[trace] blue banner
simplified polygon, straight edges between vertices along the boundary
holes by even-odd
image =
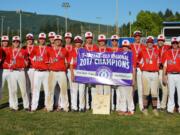
[[[132,84],[132,74],[133,70],[132,61],[132,52],[128,51],[129,52],[100,52],[102,53],[96,52],[90,52],[82,48],[78,50],[77,63],[77,67],[75,71],[75,81],[81,83],[99,84],[112,85],[116,85],[131,86]]]

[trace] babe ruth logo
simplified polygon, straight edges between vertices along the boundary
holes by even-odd
[[[110,79],[112,75],[112,71],[107,67],[106,67],[102,66],[104,67],[99,67],[96,72],[96,75],[100,77],[107,78],[105,79]]]

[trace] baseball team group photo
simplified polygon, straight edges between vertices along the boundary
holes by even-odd
[[[29,135],[42,134],[108,134],[112,135],[121,134],[159,134],[180,134],[178,127],[180,118],[180,14],[176,4],[180,4],[177,0],[172,1],[172,6],[167,5],[168,1],[163,4],[158,10],[147,7],[140,9],[135,6],[136,12],[130,5],[126,11],[125,7],[135,2],[128,0],[127,5],[122,0],[107,1],[104,7],[92,2],[84,2],[78,0],[84,7],[78,5],[73,1],[56,1],[54,4],[47,0],[47,3],[37,2],[28,2],[30,7],[22,5],[16,0],[16,9],[12,6],[6,7],[10,2],[2,2],[0,14],[1,16],[1,27],[0,68],[0,134],[4,135],[9,134],[25,134]],[[51,6],[55,6],[58,2],[62,13],[59,15]],[[93,10],[89,15],[90,5],[96,5]],[[33,6],[39,3],[43,5],[38,8]],[[105,8],[109,7],[113,11],[106,11]],[[142,5],[147,3],[141,0]],[[46,11],[46,6],[51,7]],[[98,9],[104,10],[98,13]],[[33,12],[36,9],[39,13]],[[160,0],[159,4],[164,0]],[[93,20],[91,16],[95,16]]]

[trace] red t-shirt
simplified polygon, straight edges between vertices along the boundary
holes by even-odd
[[[48,63],[49,65],[49,50],[50,48],[46,46],[38,46],[36,47],[35,47],[31,54],[31,55],[35,57],[32,57],[32,59],[34,62],[33,61],[34,65],[34,68],[38,70],[48,70],[49,68]]]
[[[71,45],[66,45],[65,48],[67,52],[66,61],[67,59],[67,64],[69,65],[71,60],[73,49],[74,51],[74,47]],[[68,68],[69,68],[69,67],[68,66]]]
[[[164,61],[164,66],[167,67],[167,73],[175,72],[179,72],[180,74],[180,49],[174,50],[175,49],[171,49],[169,50],[164,54],[163,58],[165,62]]]
[[[31,45],[33,46],[27,46],[25,49],[28,54],[28,59],[29,63],[28,64],[28,68],[34,68],[34,63],[33,59],[34,57],[34,53],[32,53],[37,46]]]
[[[27,50],[25,50],[21,48],[10,48],[9,50],[9,54],[8,54],[10,58],[10,66],[11,64],[10,68],[15,70],[16,69],[25,69],[23,68],[27,67],[28,63],[28,55],[26,51]]]
[[[50,53],[50,58],[49,58],[50,60],[49,69],[53,71],[66,71],[66,58],[68,53],[65,48],[60,47],[59,49],[55,49],[53,46],[52,49],[51,47],[49,51]]]
[[[141,70],[144,71],[152,71],[157,72],[159,69],[159,50],[154,47],[152,48],[154,49],[148,49],[147,47],[143,49],[142,49],[138,57],[138,61],[140,62],[141,66]]]
[[[85,43],[84,48],[85,49],[88,51],[96,51],[97,53],[98,49],[97,45],[94,44],[90,45],[86,45]]]
[[[8,54],[10,54],[9,50],[10,52],[10,47],[3,47],[2,50],[2,58],[3,56],[2,61],[0,68],[3,69],[9,69],[10,67],[10,55]]]
[[[159,50],[160,62],[162,65],[164,62],[163,55],[172,47],[168,45],[164,45],[161,47],[159,47]]]
[[[141,66],[138,60],[139,55],[140,53],[146,46],[142,44],[138,44],[134,43],[130,45],[131,50],[133,54],[133,57],[134,63],[137,63],[133,65],[136,65],[133,67],[138,67],[136,68],[140,67],[141,69]]]

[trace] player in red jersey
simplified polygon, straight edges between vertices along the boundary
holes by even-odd
[[[175,89],[177,89],[178,107],[179,105],[180,106],[180,50],[178,45],[178,41],[177,37],[173,37],[171,40],[171,44],[172,48],[168,50],[165,54],[163,59],[164,59],[163,77],[163,81],[166,86],[167,83],[169,91],[169,95],[167,107],[167,111],[170,113],[174,113],[174,109],[175,105],[174,98]],[[180,112],[180,107],[179,106],[178,110],[179,114]]]

